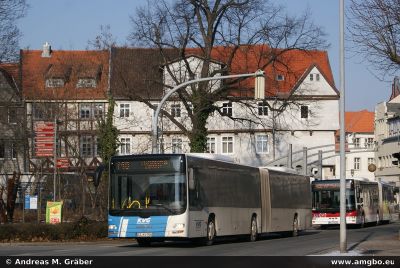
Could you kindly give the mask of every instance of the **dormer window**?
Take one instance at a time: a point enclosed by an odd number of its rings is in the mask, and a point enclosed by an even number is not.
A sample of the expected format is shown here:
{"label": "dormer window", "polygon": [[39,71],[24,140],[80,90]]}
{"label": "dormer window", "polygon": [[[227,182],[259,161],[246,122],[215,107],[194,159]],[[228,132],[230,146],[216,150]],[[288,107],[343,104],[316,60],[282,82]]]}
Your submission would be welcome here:
{"label": "dormer window", "polygon": [[45,80],[46,78],[45,86],[48,88],[55,88],[64,87],[66,83],[68,83],[72,69],[71,66],[63,64],[59,65],[57,65],[49,64],[44,74]]}
{"label": "dormer window", "polygon": [[64,87],[65,83],[64,79],[60,78],[49,78],[47,79],[46,80],[46,87],[49,88],[53,88]]}
{"label": "dormer window", "polygon": [[76,88],[94,88],[96,87],[98,82],[101,81],[102,67],[102,65],[82,64],[76,68],[76,73],[75,71],[76,76],[78,79],[76,86]]}
{"label": "dormer window", "polygon": [[79,78],[77,84],[77,88],[95,88],[96,86],[96,80],[93,78]]}
{"label": "dormer window", "polygon": [[284,81],[284,75],[280,74],[279,73],[276,77],[276,81]]}

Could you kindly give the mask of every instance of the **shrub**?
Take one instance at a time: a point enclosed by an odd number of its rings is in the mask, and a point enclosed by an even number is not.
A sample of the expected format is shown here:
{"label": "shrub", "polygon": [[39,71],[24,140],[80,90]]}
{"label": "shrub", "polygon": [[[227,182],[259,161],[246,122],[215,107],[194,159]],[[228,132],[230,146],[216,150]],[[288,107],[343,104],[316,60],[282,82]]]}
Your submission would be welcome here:
{"label": "shrub", "polygon": [[86,219],[81,219],[77,222],[73,223],[64,223],[52,225],[48,224],[22,223],[0,225],[0,242],[6,242],[13,241],[18,242],[22,241],[26,242],[35,241],[57,241],[80,240],[93,240],[107,238],[107,224],[104,222],[91,222]]}

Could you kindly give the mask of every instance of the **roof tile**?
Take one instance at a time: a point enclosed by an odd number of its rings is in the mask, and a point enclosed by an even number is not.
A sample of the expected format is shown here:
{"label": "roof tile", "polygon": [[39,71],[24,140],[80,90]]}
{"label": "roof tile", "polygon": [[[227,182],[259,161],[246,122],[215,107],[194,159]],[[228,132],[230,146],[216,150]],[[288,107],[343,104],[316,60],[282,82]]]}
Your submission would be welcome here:
{"label": "roof tile", "polygon": [[[52,51],[51,57],[41,57],[42,50],[21,50],[21,56],[22,86],[24,98],[31,100],[93,100],[106,99],[107,95],[108,85],[109,55],[108,51],[60,51],[56,50]],[[86,78],[88,75],[98,80],[95,88],[77,88],[77,82],[79,78]],[[65,86],[58,88],[46,88],[46,78],[61,78],[65,79]]]}

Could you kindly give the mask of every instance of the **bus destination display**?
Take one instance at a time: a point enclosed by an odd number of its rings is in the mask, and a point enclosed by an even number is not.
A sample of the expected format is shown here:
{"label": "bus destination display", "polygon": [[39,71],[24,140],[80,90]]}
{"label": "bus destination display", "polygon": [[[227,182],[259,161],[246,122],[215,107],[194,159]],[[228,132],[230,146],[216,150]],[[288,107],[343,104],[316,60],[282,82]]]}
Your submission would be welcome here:
{"label": "bus destination display", "polygon": [[116,172],[125,172],[127,171],[142,172],[146,173],[151,171],[156,172],[173,172],[180,171],[181,167],[181,161],[180,157],[176,158],[164,159],[153,159],[149,160],[147,159],[137,159],[130,161],[118,161],[114,162],[114,167]]}

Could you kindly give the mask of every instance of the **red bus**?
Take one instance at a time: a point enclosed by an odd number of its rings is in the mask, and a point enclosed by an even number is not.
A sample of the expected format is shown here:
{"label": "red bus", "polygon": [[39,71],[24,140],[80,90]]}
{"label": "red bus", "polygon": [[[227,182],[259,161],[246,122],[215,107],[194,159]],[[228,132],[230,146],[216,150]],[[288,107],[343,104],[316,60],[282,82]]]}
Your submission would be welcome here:
{"label": "red bus", "polygon": [[[384,222],[390,222],[398,217],[397,210],[398,207],[395,200],[395,186],[381,181],[372,181],[362,178],[354,178],[350,179],[346,179],[346,224],[356,224],[362,227],[367,223],[373,222],[377,224]],[[317,180],[312,182],[312,224],[324,226],[329,225],[340,224],[340,180],[336,179],[332,180]]]}

